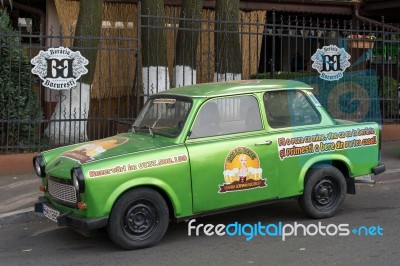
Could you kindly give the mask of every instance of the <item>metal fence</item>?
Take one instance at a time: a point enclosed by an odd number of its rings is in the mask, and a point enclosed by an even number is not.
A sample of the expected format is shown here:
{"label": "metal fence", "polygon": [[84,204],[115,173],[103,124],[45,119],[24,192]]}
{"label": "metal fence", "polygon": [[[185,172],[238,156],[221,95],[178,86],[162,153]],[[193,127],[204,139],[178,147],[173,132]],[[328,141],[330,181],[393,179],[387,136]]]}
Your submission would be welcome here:
{"label": "metal fence", "polygon": [[[62,34],[62,29],[50,27],[49,35],[45,36],[28,33],[22,28],[6,36],[0,31],[1,39],[17,39],[17,43],[2,42],[0,47],[1,53],[2,73],[7,72],[1,79],[0,105],[2,110],[0,120],[0,152],[38,151],[42,150],[109,136],[120,132],[127,131],[136,116],[140,106],[139,101],[144,98],[137,93],[138,71],[137,67],[138,45],[138,38],[129,33],[132,29],[112,28],[105,26],[102,30],[102,35],[99,39],[98,55],[94,81],[89,91],[78,81],[78,86],[70,90],[56,90],[45,87],[42,80],[37,76],[30,73],[33,66],[28,62],[42,51],[46,51],[52,47],[72,47],[72,41],[83,37]],[[70,50],[84,51],[82,47],[75,47]]]}
{"label": "metal fence", "polygon": [[[181,76],[196,77],[198,83],[222,81],[225,75],[216,75],[220,65],[229,64],[229,61],[239,61],[241,65],[241,75],[233,76],[233,79],[265,78],[294,79],[302,81],[312,86],[318,99],[335,118],[359,121],[376,121],[380,123],[400,123],[399,79],[400,75],[400,29],[385,24],[383,20],[377,24],[362,22],[353,22],[351,18],[345,17],[334,18],[326,17],[322,19],[317,16],[296,16],[282,13],[254,11],[250,12],[240,12],[239,22],[220,21],[213,11],[205,11],[201,20],[188,17],[180,18],[178,12],[171,12],[164,17],[166,25],[152,26],[161,32],[166,31],[169,37],[166,42],[168,59],[168,69],[167,74],[170,80],[170,86],[177,87],[187,84]],[[350,65],[343,73],[343,77],[336,80],[323,80],[313,65],[312,57],[317,50],[332,45],[344,49],[350,56]],[[182,30],[191,36],[188,40],[195,39],[194,35],[198,34],[197,56],[193,56],[197,71],[191,70],[178,74],[174,69],[174,59],[181,53],[189,53],[179,49],[177,36]],[[225,36],[226,40],[232,40],[231,35],[235,35],[241,44],[239,53],[226,53],[225,49],[232,51],[229,47],[233,42],[226,44],[226,48],[222,49],[216,39],[218,34]],[[151,94],[155,88],[165,88],[157,79],[144,94]],[[201,24],[201,28],[182,27],[182,20],[188,22]],[[154,18],[151,16],[141,16],[147,19]],[[197,47],[191,42],[190,47]],[[218,56],[219,51],[224,56]]]}
{"label": "metal fence", "polygon": [[[103,23],[94,84],[87,94],[81,86],[71,90],[51,90],[43,86],[41,80],[30,73],[22,66],[42,50],[60,46],[71,46],[73,38],[85,38],[63,34],[61,30],[53,28],[47,36],[36,35],[20,29],[11,34],[0,32],[1,38],[13,38],[18,40],[17,44],[0,43],[2,68],[0,102],[2,108],[0,120],[0,152],[31,150],[36,151],[109,136],[129,129],[144,101],[151,94],[165,89],[187,85],[192,82],[200,83],[220,81],[228,76],[216,75],[222,65],[230,65],[240,62],[241,72],[231,77],[244,79],[267,78],[297,79],[314,87],[314,93],[318,99],[335,118],[348,119],[358,121],[374,121],[400,124],[400,93],[399,89],[400,69],[400,32],[396,28],[387,26],[383,20],[381,26],[361,22],[357,23],[346,17],[335,18],[312,16],[298,16],[282,13],[260,11],[240,12],[239,21],[232,22],[220,21],[213,11],[204,10],[201,19],[186,17],[180,18],[179,9],[168,9],[164,16],[143,15],[138,7],[136,25],[123,22]],[[332,45],[342,48],[351,56],[350,65],[343,73],[343,77],[337,80],[327,81],[320,78],[320,74],[313,67],[312,57],[319,48]],[[184,53],[191,58],[194,67],[178,73],[174,68],[179,53]],[[154,60],[162,62],[166,58],[166,68],[157,67],[155,77],[149,77],[150,69],[141,64]],[[177,38],[180,31],[190,35],[187,39],[193,51],[179,47]],[[227,47],[235,44],[219,42],[220,38],[230,40],[237,38],[240,52],[233,55]],[[165,35],[165,39],[159,39],[156,45],[141,46],[143,38],[152,41],[153,32]],[[13,50],[24,50],[26,58]],[[157,24],[147,23],[155,19],[163,22]],[[6,88],[13,91],[6,94]]]}

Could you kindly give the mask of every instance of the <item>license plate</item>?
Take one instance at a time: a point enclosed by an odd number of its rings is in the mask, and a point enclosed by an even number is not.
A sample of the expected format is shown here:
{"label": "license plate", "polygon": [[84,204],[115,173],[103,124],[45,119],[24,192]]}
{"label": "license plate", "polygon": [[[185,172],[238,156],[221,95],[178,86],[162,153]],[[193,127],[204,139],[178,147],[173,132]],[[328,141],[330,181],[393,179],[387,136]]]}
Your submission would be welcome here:
{"label": "license plate", "polygon": [[43,212],[44,216],[51,220],[55,222],[57,222],[57,218],[60,214],[60,212],[50,207],[45,204],[43,204]]}

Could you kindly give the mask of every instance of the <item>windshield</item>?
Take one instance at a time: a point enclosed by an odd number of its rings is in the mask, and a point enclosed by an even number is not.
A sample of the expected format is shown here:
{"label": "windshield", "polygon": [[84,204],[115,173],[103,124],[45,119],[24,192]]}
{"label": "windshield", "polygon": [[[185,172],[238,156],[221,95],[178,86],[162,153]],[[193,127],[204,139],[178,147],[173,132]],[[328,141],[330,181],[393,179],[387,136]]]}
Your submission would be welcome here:
{"label": "windshield", "polygon": [[152,134],[158,134],[163,135],[169,137],[175,137],[179,135],[184,125],[191,106],[191,101],[187,100],[170,98],[153,98],[148,101],[141,112],[133,125],[135,130],[140,131],[148,131]]}

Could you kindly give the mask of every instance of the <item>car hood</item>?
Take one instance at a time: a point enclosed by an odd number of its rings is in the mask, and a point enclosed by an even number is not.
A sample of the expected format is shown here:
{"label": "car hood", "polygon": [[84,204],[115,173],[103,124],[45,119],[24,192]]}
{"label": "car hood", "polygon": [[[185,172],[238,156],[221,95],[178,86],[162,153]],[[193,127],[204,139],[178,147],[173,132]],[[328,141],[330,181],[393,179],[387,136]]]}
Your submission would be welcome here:
{"label": "car hood", "polygon": [[[68,150],[62,149],[61,153],[49,162],[46,168],[47,174],[57,177],[69,178],[71,169],[85,163],[93,162],[112,157],[127,154],[175,145],[175,143],[171,141],[171,139],[160,136],[153,137],[148,134],[140,133],[124,133],[107,138],[88,142],[70,146]],[[46,153],[44,153],[44,154],[46,158]]]}

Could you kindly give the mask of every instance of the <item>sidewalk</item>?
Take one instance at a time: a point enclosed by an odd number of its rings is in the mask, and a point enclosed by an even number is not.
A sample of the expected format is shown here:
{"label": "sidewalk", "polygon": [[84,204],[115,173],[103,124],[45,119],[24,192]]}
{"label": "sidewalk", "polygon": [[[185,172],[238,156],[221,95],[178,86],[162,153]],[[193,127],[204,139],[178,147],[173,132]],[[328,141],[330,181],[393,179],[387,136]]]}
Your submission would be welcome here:
{"label": "sidewalk", "polygon": [[24,154],[0,155],[0,223],[10,221],[16,218],[29,218],[34,216],[33,209],[33,205],[42,194],[38,189],[41,184],[40,178],[34,173],[32,159],[35,154],[31,153]]}
{"label": "sidewalk", "polygon": [[[33,206],[39,196],[44,195],[38,189],[41,184],[41,180],[34,172],[32,164],[32,159],[35,154],[14,154],[12,155],[0,155],[0,224],[6,222],[12,221],[16,219],[27,219],[36,216],[33,212]],[[379,177],[396,173],[400,173],[400,141],[386,141],[382,143],[381,158],[381,162],[385,164],[387,171],[375,179],[379,182]]]}

